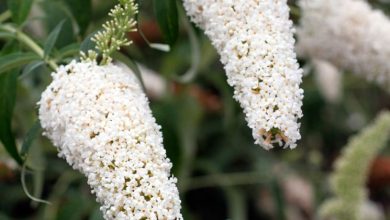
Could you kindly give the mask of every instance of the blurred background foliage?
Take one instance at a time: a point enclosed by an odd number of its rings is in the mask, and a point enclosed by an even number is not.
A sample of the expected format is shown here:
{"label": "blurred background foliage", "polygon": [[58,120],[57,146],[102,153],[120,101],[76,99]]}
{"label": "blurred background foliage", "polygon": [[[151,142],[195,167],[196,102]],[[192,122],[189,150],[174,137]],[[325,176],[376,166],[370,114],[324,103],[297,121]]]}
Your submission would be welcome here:
{"label": "blurred background foliage", "polygon": [[[275,219],[286,220],[315,219],[318,207],[330,195],[328,178],[334,161],[349,138],[368,124],[381,110],[390,109],[390,97],[385,91],[348,72],[342,72],[341,92],[337,101],[329,102],[319,89],[311,63],[305,60],[299,60],[305,69],[303,88],[305,92],[301,129],[302,139],[295,150],[276,149],[268,152],[254,144],[240,107],[232,98],[233,92],[226,82],[226,77],[218,55],[202,32],[190,23],[184,14],[180,1],[169,0],[140,1],[139,28],[142,32],[128,34],[135,44],[121,50],[117,57],[136,72],[156,74],[158,81],[144,79],[147,89],[154,115],[162,128],[165,148],[173,164],[173,173],[178,179],[182,202],[184,218],[189,220],[228,219]],[[1,26],[11,22],[17,24],[16,29],[24,32],[44,50],[42,57],[29,53],[31,48],[0,30],[0,110],[0,138],[5,146],[0,148],[0,219],[57,219],[62,220],[77,219],[102,220],[99,208],[83,176],[70,168],[65,161],[57,157],[57,151],[48,140],[40,135],[41,130],[37,121],[37,104],[41,93],[50,82],[50,61],[60,64],[65,64],[78,55],[80,49],[85,50],[93,47],[89,39],[107,18],[107,13],[116,1],[66,0],[0,0]],[[367,183],[371,199],[383,215],[390,219],[390,148],[386,148],[373,163]],[[21,166],[5,152],[14,147],[27,168],[23,177]],[[150,48],[150,43],[168,43],[172,49],[168,52]],[[390,5],[387,1],[370,0],[373,5],[388,13]],[[288,1],[292,8],[292,18],[296,23],[299,19],[299,11],[295,1]],[[50,205],[31,200],[26,194],[26,190],[34,197],[50,201]],[[25,191],[20,178],[24,177]]]}

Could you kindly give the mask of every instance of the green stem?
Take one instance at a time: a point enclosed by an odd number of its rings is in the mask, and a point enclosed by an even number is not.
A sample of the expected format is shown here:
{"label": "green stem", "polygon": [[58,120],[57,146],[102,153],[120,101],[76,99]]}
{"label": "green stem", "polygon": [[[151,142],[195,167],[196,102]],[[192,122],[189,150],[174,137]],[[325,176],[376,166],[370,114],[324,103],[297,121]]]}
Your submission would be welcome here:
{"label": "green stem", "polygon": [[7,20],[11,17],[11,12],[8,10],[6,11],[1,14],[0,15],[0,23],[1,23]]}
{"label": "green stem", "polygon": [[4,31],[15,35],[15,37],[17,40],[25,45],[31,50],[44,60],[53,70],[56,70],[58,67],[56,63],[52,60],[51,59],[47,59],[44,57],[44,53],[43,49],[28,36],[24,33],[21,31],[10,25],[4,25],[0,24],[0,31]]}

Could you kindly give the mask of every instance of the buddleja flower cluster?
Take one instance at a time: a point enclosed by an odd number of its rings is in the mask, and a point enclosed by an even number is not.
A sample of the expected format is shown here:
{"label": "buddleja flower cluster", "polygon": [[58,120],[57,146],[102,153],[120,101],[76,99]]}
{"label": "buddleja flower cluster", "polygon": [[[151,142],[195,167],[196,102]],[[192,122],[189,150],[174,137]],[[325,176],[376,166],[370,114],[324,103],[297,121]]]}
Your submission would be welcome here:
{"label": "buddleja flower cluster", "polygon": [[[96,49],[102,53],[102,64],[106,64],[111,62],[110,54],[115,51],[120,49],[121,46],[127,46],[131,44],[131,42],[127,37],[128,32],[136,31],[136,22],[133,17],[138,13],[138,5],[132,0],[119,0],[119,4],[117,5],[110,11],[109,15],[113,19],[108,21],[103,25],[104,30],[97,33],[92,39],[96,44]],[[90,56],[91,60],[95,59],[93,52]]]}
{"label": "buddleja flower cluster", "polygon": [[204,30],[221,56],[221,61],[225,66],[229,84],[234,87],[234,98],[239,101],[244,111],[248,125],[252,129],[252,133],[256,143],[268,149],[276,145],[292,148],[296,147],[296,141],[300,139],[298,118],[302,117],[301,109],[303,94],[303,90],[299,88],[302,79],[302,71],[299,67],[294,50],[294,44],[292,23],[289,19],[289,9],[286,0],[272,1],[244,0],[184,0],[185,9],[195,23]]}
{"label": "buddleja flower cluster", "polygon": [[182,219],[180,212],[181,204],[175,178],[170,175],[171,164],[162,145],[162,135],[148,105],[148,101],[134,73],[119,67],[111,63],[110,54],[121,46],[130,44],[126,37],[126,32],[134,30],[135,24],[133,17],[137,12],[137,6],[133,0],[120,0],[120,4],[116,6],[109,14],[113,19],[103,26],[105,30],[96,34],[93,39],[96,43],[96,48],[102,55],[101,65],[97,64],[98,53],[90,50],[87,55],[82,53],[82,62],[73,61],[68,65],[59,67],[53,75],[53,81],[43,93],[39,105],[39,118],[46,135],[59,150],[59,156],[65,158],[69,164],[82,173],[88,178],[88,182],[101,205],[101,209],[105,219],[142,220],[148,219],[155,220],[178,220]]}
{"label": "buddleja flower cluster", "polygon": [[59,151],[59,155],[88,178],[88,183],[100,203],[105,219],[156,219],[182,219],[180,212],[180,202],[175,178],[170,176],[171,163],[166,157],[166,153],[162,143],[162,135],[148,105],[148,101],[135,75],[112,64],[100,66],[93,62],[87,62],[79,63],[74,61],[67,65],[59,67],[56,73],[52,73],[53,81],[43,93],[40,102],[39,117],[46,136],[50,138]]}
{"label": "buddleja flower cluster", "polygon": [[300,5],[302,9],[302,17],[300,22],[300,26],[297,32],[299,41],[297,47],[300,54],[313,58],[328,60],[340,69],[349,70],[356,74],[366,78],[381,85],[389,91],[390,85],[390,64],[389,60],[390,54],[390,21],[381,11],[372,9],[368,2],[360,0],[345,0],[341,1],[337,0],[301,0]]}

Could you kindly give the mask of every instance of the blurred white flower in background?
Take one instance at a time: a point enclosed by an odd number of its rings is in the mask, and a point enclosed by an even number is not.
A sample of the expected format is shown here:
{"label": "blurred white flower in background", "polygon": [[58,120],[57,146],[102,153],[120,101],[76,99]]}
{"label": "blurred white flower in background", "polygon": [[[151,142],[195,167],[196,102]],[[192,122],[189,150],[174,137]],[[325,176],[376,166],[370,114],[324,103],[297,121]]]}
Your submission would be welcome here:
{"label": "blurred white flower in background", "polygon": [[385,220],[385,218],[383,210],[376,204],[368,200],[364,202],[360,210],[361,212],[362,219],[367,220]]}
{"label": "blurred white flower in background", "polygon": [[341,97],[342,93],[342,75],[340,71],[334,66],[330,63],[326,61],[322,60],[313,60],[313,62],[315,73],[315,79],[318,86],[319,90],[327,101],[331,103],[335,103],[339,101]]}
{"label": "blurred white flower in background", "polygon": [[297,33],[298,39],[297,50],[300,55],[314,59],[321,59],[326,60],[341,69],[350,71],[371,81],[374,81],[389,91],[390,85],[390,22],[386,15],[379,10],[373,9],[366,1],[360,0],[301,0],[299,4],[302,10],[302,15]]}

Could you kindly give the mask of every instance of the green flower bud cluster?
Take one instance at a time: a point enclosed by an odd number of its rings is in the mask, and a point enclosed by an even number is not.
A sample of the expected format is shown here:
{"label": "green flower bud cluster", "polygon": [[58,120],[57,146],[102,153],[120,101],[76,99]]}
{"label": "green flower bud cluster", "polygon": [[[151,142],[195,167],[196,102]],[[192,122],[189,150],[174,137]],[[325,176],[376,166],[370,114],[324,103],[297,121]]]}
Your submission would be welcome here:
{"label": "green flower bud cluster", "polygon": [[364,202],[367,198],[365,187],[366,180],[370,165],[377,154],[385,147],[390,135],[390,112],[385,112],[380,114],[373,124],[364,129],[361,133],[352,138],[347,145],[341,157],[336,163],[335,172],[331,177],[331,187],[336,197],[326,202],[322,207],[320,213],[325,220],[329,218],[339,220],[361,220],[362,218],[360,210]]}
{"label": "green flower bud cluster", "polygon": [[[119,0],[119,4],[118,4],[110,11],[109,15],[112,19],[103,24],[103,30],[98,32],[91,40],[96,43],[96,49],[101,53],[102,57],[101,64],[105,65],[111,62],[113,60],[110,56],[114,51],[119,50],[121,46],[126,46],[130,45],[133,41],[128,40],[127,35],[128,32],[136,31],[136,21],[134,18],[138,11],[138,5],[132,0]],[[81,54],[83,60],[96,60],[96,54],[92,51],[88,51],[88,55]]]}

